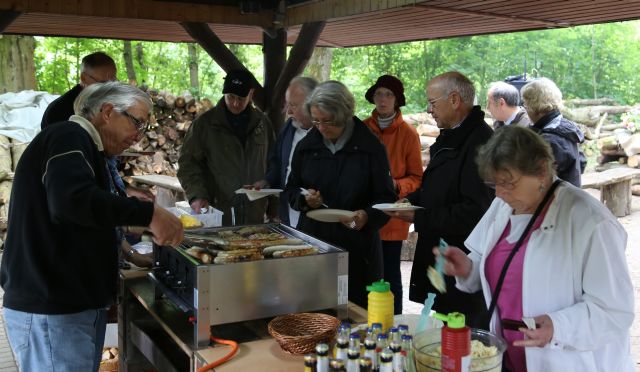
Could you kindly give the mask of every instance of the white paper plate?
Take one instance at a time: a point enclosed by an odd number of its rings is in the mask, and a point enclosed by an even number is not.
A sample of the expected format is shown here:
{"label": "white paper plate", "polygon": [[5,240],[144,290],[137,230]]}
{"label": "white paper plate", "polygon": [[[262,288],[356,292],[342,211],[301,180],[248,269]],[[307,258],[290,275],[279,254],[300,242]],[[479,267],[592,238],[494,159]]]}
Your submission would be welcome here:
{"label": "white paper plate", "polygon": [[408,211],[412,210],[423,209],[423,207],[411,205],[412,206],[403,207],[399,207],[397,206],[393,203],[379,203],[381,204],[376,204],[372,206],[373,208],[384,211]]}
{"label": "white paper plate", "polygon": [[235,191],[236,194],[246,194],[249,200],[252,201],[271,195],[276,195],[282,192],[282,189],[262,189],[258,190],[241,188]]}
{"label": "white paper plate", "polygon": [[307,217],[318,221],[325,222],[340,222],[340,218],[353,218],[357,214],[353,211],[344,210],[336,209],[315,209],[317,210],[310,211],[306,213]]}

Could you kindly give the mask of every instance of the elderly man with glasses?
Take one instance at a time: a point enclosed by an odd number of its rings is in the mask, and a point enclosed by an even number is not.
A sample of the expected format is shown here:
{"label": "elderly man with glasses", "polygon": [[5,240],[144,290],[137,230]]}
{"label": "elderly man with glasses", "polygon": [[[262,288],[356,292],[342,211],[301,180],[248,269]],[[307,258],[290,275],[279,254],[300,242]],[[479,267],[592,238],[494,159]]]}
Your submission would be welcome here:
{"label": "elderly man with glasses", "polygon": [[147,122],[152,103],[147,94],[134,87],[116,82],[88,86],[75,101],[76,115],[41,131],[27,147],[16,169],[9,212],[7,233],[0,272],[0,283],[4,289],[3,314],[10,343],[22,371],[98,371],[106,324],[106,309],[117,300],[118,252],[115,248],[121,236],[118,232],[120,226],[144,226],[152,233],[157,244],[177,246],[183,239],[182,225],[176,217],[154,203],[118,195],[105,158],[119,154],[141,138],[138,122]]}
{"label": "elderly man with glasses", "polygon": [[428,112],[432,115],[441,131],[435,142],[430,148],[430,161],[423,175],[421,187],[406,197],[413,204],[424,208],[415,211],[387,212],[393,216],[413,223],[419,235],[413,264],[409,297],[412,301],[423,302],[429,292],[438,293],[433,309],[442,313],[457,311],[465,313],[468,325],[480,328],[487,328],[486,308],[482,293],[466,293],[456,289],[454,278],[446,277],[446,293],[439,293],[426,277],[427,268],[434,265],[435,259],[432,249],[442,239],[455,246],[464,247],[463,243],[488,208],[494,196],[494,191],[480,178],[475,160],[478,147],[488,141],[494,132],[484,120],[484,113],[479,106],[474,106],[475,90],[473,83],[465,76],[458,72],[448,72],[437,76],[428,83],[427,90]]}

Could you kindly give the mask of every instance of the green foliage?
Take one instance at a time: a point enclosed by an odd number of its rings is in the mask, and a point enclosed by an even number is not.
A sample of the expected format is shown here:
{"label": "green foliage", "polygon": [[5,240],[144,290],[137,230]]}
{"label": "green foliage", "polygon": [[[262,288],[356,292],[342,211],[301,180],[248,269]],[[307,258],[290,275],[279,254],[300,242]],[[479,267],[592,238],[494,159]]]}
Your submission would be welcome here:
{"label": "green foliage", "polygon": [[[374,107],[364,99],[364,94],[381,74],[391,74],[399,77],[405,85],[407,104],[403,111],[410,113],[425,110],[425,85],[430,78],[443,72],[457,70],[468,76],[476,85],[479,105],[485,106],[487,86],[492,82],[523,73],[526,59],[526,71],[530,77],[547,76],[556,82],[566,98],[588,98],[611,97],[622,103],[635,103],[640,101],[640,77],[637,73],[640,56],[639,34],[640,22],[635,21],[559,29],[405,43],[377,46],[335,49],[331,73],[332,79],[343,81],[356,96],[358,115],[366,117]],[[198,59],[200,88],[195,91],[189,87],[189,59],[187,44],[181,43],[135,42],[131,44],[138,83],[177,94],[190,90],[215,100],[220,96],[224,74],[211,57],[198,46]],[[125,80],[123,53],[123,42],[119,40],[60,38],[39,38],[35,54],[38,89],[61,94],[79,81],[78,67],[82,56],[101,49],[114,57],[119,68],[118,79]],[[259,81],[263,81],[263,60],[261,46],[232,45],[228,46],[254,74]]]}

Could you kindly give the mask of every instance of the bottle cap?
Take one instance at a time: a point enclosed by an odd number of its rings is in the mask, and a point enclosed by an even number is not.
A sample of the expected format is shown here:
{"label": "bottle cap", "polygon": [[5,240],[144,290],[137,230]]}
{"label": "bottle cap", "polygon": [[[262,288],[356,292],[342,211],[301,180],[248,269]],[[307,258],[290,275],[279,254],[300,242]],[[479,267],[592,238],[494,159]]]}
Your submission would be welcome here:
{"label": "bottle cap", "polygon": [[456,329],[465,328],[465,315],[461,313],[457,312],[453,312],[446,315],[445,314],[435,313],[434,317],[447,323],[447,327]]}
{"label": "bottle cap", "polygon": [[366,287],[367,291],[372,292],[389,292],[390,290],[390,283],[385,281],[381,279],[382,280],[372,283],[372,285]]}

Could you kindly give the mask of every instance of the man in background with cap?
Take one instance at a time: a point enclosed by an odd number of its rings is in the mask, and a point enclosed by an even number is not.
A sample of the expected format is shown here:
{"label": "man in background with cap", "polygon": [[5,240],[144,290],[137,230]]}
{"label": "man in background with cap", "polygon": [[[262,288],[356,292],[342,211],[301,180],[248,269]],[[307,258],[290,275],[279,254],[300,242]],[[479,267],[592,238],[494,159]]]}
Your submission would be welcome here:
{"label": "man in background with cap", "polygon": [[236,194],[235,191],[264,177],[266,171],[268,151],[274,140],[274,133],[268,117],[250,104],[257,82],[248,70],[232,70],[227,74],[223,87],[223,96],[213,108],[204,113],[194,121],[186,134],[180,155],[178,177],[193,210],[197,213],[201,213],[202,208],[215,207],[223,212],[223,226],[263,223],[269,199],[264,198],[249,202],[244,194]]}
{"label": "man in background with cap", "polygon": [[[364,122],[385,146],[390,165],[391,173],[395,190],[399,198],[403,198],[420,187],[423,172],[420,141],[419,136],[415,128],[404,121],[401,112],[400,107],[405,105],[404,87],[399,79],[390,75],[383,75],[367,90],[365,97],[369,102],[375,104],[375,108],[372,113]],[[391,219],[380,231],[380,237],[382,241],[384,269],[384,279],[390,283],[392,292],[394,296],[394,314],[402,314],[402,305],[403,295],[400,266],[400,259],[402,243],[408,236],[409,223],[398,219]]]}

